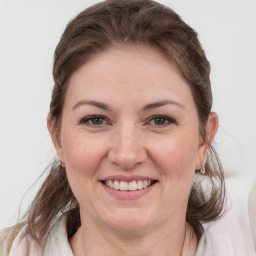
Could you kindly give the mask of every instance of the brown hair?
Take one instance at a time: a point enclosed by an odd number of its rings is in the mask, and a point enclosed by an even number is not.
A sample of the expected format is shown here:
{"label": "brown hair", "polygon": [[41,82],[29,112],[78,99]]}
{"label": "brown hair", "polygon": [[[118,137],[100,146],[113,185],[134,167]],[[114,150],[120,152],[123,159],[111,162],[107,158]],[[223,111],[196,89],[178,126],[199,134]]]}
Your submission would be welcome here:
{"label": "brown hair", "polygon": [[[158,49],[166,55],[171,61],[175,62],[190,85],[192,94],[197,107],[201,135],[205,140],[205,128],[212,106],[212,95],[209,77],[210,73],[210,66],[208,61],[197,37],[197,33],[189,26],[171,9],[151,0],[108,0],[97,4],[83,11],[68,24],[56,49],[53,69],[54,85],[50,107],[50,112],[57,140],[60,132],[60,127],[63,105],[70,78],[75,71],[94,56],[116,45],[147,45]],[[72,192],[68,182],[65,170],[56,160],[50,168],[49,174],[36,196],[27,213],[28,221],[28,232],[38,241],[44,236],[51,222],[60,211],[68,211],[68,236],[71,237],[76,231],[80,224],[79,205]],[[199,180],[195,180],[191,190],[187,211],[186,219],[193,227],[199,239],[203,231],[202,223],[208,222],[217,219],[221,214],[223,209],[225,196],[224,176],[220,161],[212,146],[211,146],[206,165],[206,175],[209,181],[205,192]]]}

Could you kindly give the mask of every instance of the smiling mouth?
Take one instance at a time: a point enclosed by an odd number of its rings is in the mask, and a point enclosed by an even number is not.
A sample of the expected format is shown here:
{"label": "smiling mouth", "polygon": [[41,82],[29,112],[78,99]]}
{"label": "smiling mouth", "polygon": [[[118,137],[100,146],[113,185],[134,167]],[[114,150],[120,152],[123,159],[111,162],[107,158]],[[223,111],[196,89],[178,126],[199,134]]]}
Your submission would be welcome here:
{"label": "smiling mouth", "polygon": [[127,181],[109,180],[104,180],[100,182],[104,183],[103,184],[112,189],[122,191],[132,191],[141,190],[151,186],[158,181],[156,180],[141,180],[126,182]]}

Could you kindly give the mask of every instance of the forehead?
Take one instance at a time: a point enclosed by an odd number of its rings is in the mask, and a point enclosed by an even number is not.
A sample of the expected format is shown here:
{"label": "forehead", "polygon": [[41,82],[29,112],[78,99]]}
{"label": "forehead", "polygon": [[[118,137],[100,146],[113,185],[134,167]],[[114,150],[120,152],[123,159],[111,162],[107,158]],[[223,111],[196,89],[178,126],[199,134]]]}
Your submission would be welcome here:
{"label": "forehead", "polygon": [[78,69],[70,78],[69,87],[66,97],[74,101],[78,100],[82,97],[92,97],[102,101],[108,98],[113,100],[117,98],[127,101],[128,99],[141,101],[145,98],[149,98],[158,100],[164,98],[169,97],[173,100],[177,100],[183,103],[193,100],[189,85],[176,65],[165,57],[161,52],[156,49],[146,46],[123,46],[121,47],[114,47],[97,55]]}

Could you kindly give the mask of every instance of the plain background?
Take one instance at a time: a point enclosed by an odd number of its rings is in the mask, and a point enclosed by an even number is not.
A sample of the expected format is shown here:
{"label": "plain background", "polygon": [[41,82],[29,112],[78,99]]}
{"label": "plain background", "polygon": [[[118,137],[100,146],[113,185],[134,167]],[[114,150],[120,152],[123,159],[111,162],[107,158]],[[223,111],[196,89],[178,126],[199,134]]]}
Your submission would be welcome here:
{"label": "plain background", "polygon": [[[55,154],[46,126],[46,119],[48,111],[53,83],[51,74],[54,50],[67,22],[86,7],[99,1],[77,0],[0,0],[0,200],[1,204],[0,213],[0,228],[16,224],[21,199],[27,191],[20,208],[22,214],[42,182],[42,178],[33,185],[36,180],[45,169]],[[228,177],[239,176],[238,187],[243,188],[248,180],[254,179],[256,175],[255,161],[256,155],[256,55],[256,14],[256,0],[171,0],[169,1],[158,1],[171,7],[191,26],[198,32],[201,42],[212,65],[211,79],[214,99],[214,111],[218,112],[220,119],[220,127],[215,141],[215,145],[219,153]]]}

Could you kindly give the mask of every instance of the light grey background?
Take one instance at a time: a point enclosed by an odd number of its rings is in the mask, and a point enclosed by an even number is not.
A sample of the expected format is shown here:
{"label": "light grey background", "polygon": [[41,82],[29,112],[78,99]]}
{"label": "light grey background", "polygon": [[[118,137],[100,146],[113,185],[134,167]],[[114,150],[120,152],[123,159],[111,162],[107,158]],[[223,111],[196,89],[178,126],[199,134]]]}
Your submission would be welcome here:
{"label": "light grey background", "polygon": [[[51,73],[54,49],[68,21],[86,7],[99,1],[77,0],[0,0],[0,200],[1,204],[0,213],[0,227],[14,225],[17,219],[20,202],[24,194],[28,190],[22,204],[21,214],[25,209],[41,183],[42,178],[30,190],[29,188],[44,170],[54,155],[54,150],[46,126],[46,119],[49,107],[51,91],[53,83]],[[243,180],[256,176],[255,160],[256,156],[256,56],[256,0],[171,0],[160,2],[170,6],[187,22],[197,31],[212,66],[212,72],[211,76],[214,98],[214,111],[218,112],[220,119],[220,128],[216,138],[216,146],[220,154],[225,169],[228,175],[241,175],[241,184],[237,185],[243,187]]]}

